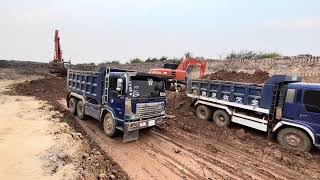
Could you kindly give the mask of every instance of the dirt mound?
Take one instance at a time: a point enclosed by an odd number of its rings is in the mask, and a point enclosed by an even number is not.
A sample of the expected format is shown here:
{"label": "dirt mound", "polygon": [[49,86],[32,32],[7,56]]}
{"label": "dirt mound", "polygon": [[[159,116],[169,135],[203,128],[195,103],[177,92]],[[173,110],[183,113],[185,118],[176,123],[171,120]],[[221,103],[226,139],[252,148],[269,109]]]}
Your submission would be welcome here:
{"label": "dirt mound", "polygon": [[12,95],[17,95],[34,96],[39,99],[42,100],[48,101],[51,103],[55,102],[54,106],[59,104],[55,101],[62,98],[65,98],[67,94],[66,87],[66,80],[62,78],[54,77],[56,76],[52,76],[50,77],[46,77],[42,79],[35,80],[29,81],[28,80],[23,83],[13,85],[12,87],[13,91],[9,92],[11,96]]}
{"label": "dirt mound", "polygon": [[87,139],[90,146],[92,150],[88,152],[83,154],[79,162],[81,170],[81,174],[84,179],[106,179],[111,177],[118,179],[128,179],[128,176],[116,162],[114,162],[110,156],[104,153],[100,146],[93,141],[91,139],[81,127],[77,122],[73,116],[60,105],[59,101],[65,98],[67,94],[66,87],[66,79],[60,78],[53,76],[49,77],[49,76],[42,79],[28,81],[22,82],[24,83],[15,84],[11,87],[12,91],[8,92],[11,95],[17,95],[34,96],[38,99],[42,100],[47,101],[54,107],[54,110],[60,111],[63,115],[63,119],[81,135],[79,138],[85,137]]}
{"label": "dirt mound", "polygon": [[254,83],[263,84],[266,80],[270,78],[268,72],[257,70],[252,74],[251,74],[243,72],[230,71],[220,70],[214,73],[205,75],[203,78],[204,79],[213,80],[232,81],[237,82]]}

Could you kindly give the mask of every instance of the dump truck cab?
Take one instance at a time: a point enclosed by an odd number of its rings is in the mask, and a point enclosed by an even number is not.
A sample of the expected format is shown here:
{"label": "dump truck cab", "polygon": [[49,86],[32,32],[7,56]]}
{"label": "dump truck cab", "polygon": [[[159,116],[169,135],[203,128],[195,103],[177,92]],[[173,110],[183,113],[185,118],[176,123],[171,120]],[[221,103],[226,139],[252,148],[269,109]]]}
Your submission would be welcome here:
{"label": "dump truck cab", "polygon": [[283,107],[282,121],[275,127],[276,129],[286,124],[294,124],[296,127],[301,128],[308,132],[309,135],[315,145],[318,146],[320,145],[320,84],[312,83],[303,83],[297,82],[299,83],[292,83],[288,84],[285,101]]}
{"label": "dump truck cab", "polygon": [[131,72],[111,72],[109,75],[109,81],[108,96],[106,96],[106,102],[105,107],[110,110],[113,114],[115,118],[119,119],[117,127],[123,127],[125,131],[130,131],[144,127],[152,126],[158,123],[162,122],[163,117],[165,114],[165,94],[164,83],[161,78],[147,74],[143,73]]}
{"label": "dump truck cab", "polygon": [[126,142],[138,139],[139,129],[155,126],[164,122],[165,115],[165,89],[163,80],[158,76],[149,74],[126,70],[106,68],[106,69],[103,68],[98,71],[88,71],[68,70],[67,84],[68,94],[67,98],[68,106],[72,114],[76,114],[81,119],[85,119],[84,116],[88,115],[102,122],[105,133],[111,137],[116,134],[116,130],[120,130],[124,132],[124,136],[123,141]]}

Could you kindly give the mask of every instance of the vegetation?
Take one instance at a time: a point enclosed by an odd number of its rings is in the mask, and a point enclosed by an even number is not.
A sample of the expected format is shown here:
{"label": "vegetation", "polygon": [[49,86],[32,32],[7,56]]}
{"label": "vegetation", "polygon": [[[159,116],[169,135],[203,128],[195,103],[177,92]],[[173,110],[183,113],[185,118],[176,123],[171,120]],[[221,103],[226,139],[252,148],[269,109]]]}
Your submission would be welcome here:
{"label": "vegetation", "polygon": [[225,58],[230,59],[257,59],[270,58],[274,58],[281,57],[282,55],[276,52],[257,52],[245,50],[244,51],[236,52],[233,51],[233,52],[226,56],[228,57]]}
{"label": "vegetation", "polygon": [[138,58],[135,58],[131,60],[130,61],[131,65],[133,63],[143,63],[144,61]]}

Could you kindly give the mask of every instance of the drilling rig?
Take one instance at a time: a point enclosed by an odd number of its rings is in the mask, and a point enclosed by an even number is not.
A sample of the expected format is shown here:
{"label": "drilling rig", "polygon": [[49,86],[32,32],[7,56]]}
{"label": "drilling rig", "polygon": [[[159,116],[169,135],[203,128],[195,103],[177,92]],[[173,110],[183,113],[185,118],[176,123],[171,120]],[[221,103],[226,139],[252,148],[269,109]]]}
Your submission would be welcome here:
{"label": "drilling rig", "polygon": [[64,61],[62,56],[62,52],[60,44],[59,30],[55,30],[54,41],[54,57],[52,61],[50,61],[49,66],[49,72],[58,76],[65,77],[67,74],[67,68],[71,65],[70,60],[67,62]]}

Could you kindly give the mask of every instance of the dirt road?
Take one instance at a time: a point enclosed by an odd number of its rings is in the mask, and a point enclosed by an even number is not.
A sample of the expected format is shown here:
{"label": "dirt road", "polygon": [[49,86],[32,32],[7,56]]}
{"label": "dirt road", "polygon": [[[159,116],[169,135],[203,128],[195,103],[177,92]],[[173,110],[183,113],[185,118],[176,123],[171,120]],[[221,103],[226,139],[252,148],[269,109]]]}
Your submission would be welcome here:
{"label": "dirt road", "polygon": [[[280,147],[276,143],[266,141],[265,136],[251,130],[236,126],[229,128],[222,128],[216,127],[213,123],[205,121],[200,121],[186,108],[188,103],[188,98],[180,94],[176,97],[169,93],[168,96],[168,113],[172,115],[165,125],[157,128],[155,130],[142,132],[139,140],[131,143],[123,144],[120,136],[113,139],[106,137],[95,120],[89,119],[85,121],[80,121],[72,117],[67,117],[71,121],[80,125],[80,129],[86,133],[94,142],[127,172],[130,178],[135,179],[245,179],[320,179],[320,164],[319,151],[315,150],[311,153],[303,153],[286,150]],[[27,93],[41,99],[46,99],[63,112],[65,111],[65,102],[60,100],[64,97],[63,88],[64,82],[56,79],[49,79],[37,82],[27,83],[23,85],[20,93]],[[61,92],[55,92],[58,84],[61,84]],[[41,90],[34,90],[35,86]]]}
{"label": "dirt road", "polygon": [[[311,177],[302,174],[286,167],[274,161],[266,159],[263,157],[257,157],[249,153],[245,153],[223,143],[202,137],[182,132],[179,132],[181,136],[167,136],[166,133],[161,133],[152,131],[142,133],[138,142],[123,144],[120,137],[113,139],[106,137],[102,130],[97,128],[98,124],[93,120],[88,121],[80,121],[81,125],[94,140],[100,144],[103,149],[128,173],[131,178],[136,179],[162,179],[166,178],[175,179],[262,179],[310,179]],[[206,141],[207,143],[214,144],[215,150],[211,151],[195,144],[196,141],[201,142]]]}
{"label": "dirt road", "polygon": [[[49,111],[50,106],[43,101],[37,100],[33,97],[0,95],[0,158],[2,163],[0,165],[0,179],[74,179],[78,173],[75,169],[75,165],[71,161],[67,163],[67,160],[78,153],[82,147],[82,143],[73,139],[70,135],[63,132],[66,128],[64,123],[59,123],[59,112]],[[7,86],[15,81],[0,81],[1,92],[5,90]],[[54,116],[57,118],[52,118]]]}

